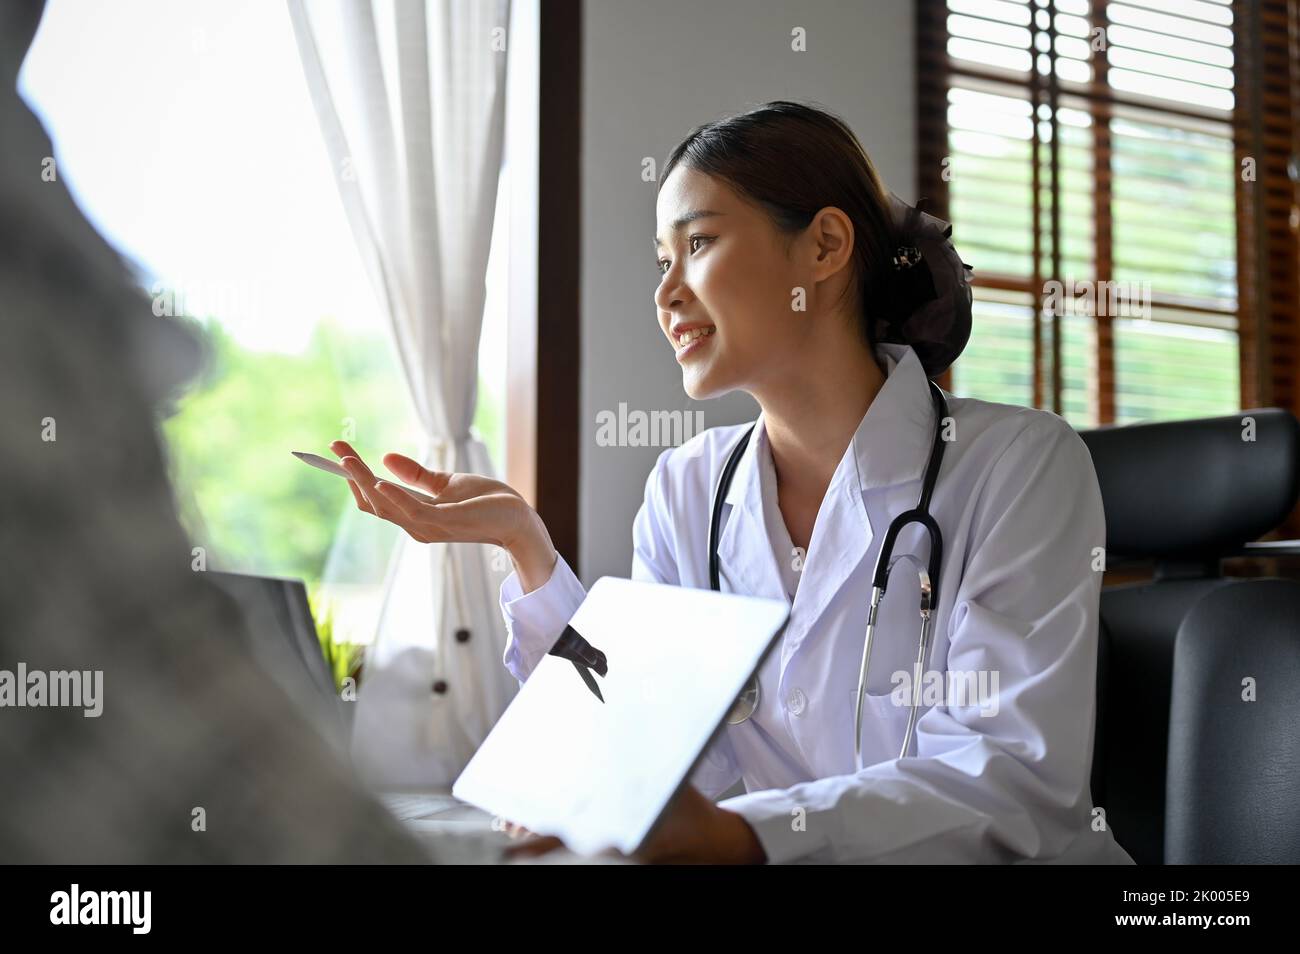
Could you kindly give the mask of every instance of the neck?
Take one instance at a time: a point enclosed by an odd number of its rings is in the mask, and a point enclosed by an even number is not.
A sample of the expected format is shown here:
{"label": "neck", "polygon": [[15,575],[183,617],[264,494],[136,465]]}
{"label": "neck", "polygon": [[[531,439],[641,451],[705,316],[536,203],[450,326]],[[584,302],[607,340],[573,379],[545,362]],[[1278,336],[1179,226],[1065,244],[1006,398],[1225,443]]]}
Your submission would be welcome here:
{"label": "neck", "polygon": [[782,497],[819,504],[845,451],[886,377],[867,346],[848,336],[813,336],[806,338],[806,348],[783,364],[780,378],[752,392],[761,407]]}

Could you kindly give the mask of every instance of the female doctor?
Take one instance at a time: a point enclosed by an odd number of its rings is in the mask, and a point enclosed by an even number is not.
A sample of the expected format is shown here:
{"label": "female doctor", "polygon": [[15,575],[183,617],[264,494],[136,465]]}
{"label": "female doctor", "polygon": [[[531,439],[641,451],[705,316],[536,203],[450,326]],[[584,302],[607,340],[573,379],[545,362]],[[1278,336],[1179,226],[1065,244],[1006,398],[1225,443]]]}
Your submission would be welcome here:
{"label": "female doctor", "polygon": [[[859,141],[839,118],[803,104],[775,102],[694,130],[668,158],[658,183],[655,306],[666,346],[674,351],[688,396],[701,400],[741,389],[762,409],[755,424],[713,428],[658,456],[633,526],[633,578],[691,587],[710,587],[710,525],[718,495],[717,578],[721,590],[790,600],[787,629],[692,777],[637,854],[641,860],[683,862],[1129,862],[1089,794],[1104,523],[1096,476],[1085,444],[1062,419],[1048,412],[945,395],[929,383],[955,360],[970,336],[970,290],[944,223],[908,207],[886,190]],[[515,566],[500,592],[509,637],[504,664],[522,682],[550,649],[586,594],[537,515],[509,486],[475,474],[427,472],[402,454],[384,456],[391,473],[439,498],[432,505],[375,476],[348,445],[335,443],[359,507],[397,524],[420,542],[478,541],[506,548]],[[937,534],[917,520],[897,528],[865,677],[862,663],[877,560],[893,522],[924,497]],[[922,637],[922,585],[937,602]],[[532,836],[519,849],[547,851],[556,839]],[[741,779],[747,793],[714,803]]]}

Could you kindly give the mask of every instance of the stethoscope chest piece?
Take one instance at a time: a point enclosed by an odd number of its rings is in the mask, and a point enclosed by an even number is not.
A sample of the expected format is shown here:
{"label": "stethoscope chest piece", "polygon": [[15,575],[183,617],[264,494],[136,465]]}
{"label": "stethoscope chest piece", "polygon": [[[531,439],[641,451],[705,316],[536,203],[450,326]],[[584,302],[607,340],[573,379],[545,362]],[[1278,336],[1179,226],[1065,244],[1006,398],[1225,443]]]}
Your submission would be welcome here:
{"label": "stethoscope chest piece", "polygon": [[735,701],[726,718],[727,723],[733,725],[741,724],[751,717],[758,707],[761,697],[760,685],[756,675],[746,685]]}

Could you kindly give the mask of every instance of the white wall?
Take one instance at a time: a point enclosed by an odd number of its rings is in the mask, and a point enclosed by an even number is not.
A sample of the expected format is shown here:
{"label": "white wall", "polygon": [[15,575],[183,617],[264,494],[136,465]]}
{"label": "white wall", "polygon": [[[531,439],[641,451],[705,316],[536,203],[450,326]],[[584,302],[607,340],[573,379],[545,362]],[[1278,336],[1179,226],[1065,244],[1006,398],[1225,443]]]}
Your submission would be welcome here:
{"label": "white wall", "polygon": [[[915,200],[913,0],[805,0],[799,3],[754,0],[586,0],[584,27],[582,261],[582,405],[580,575],[589,587],[600,575],[631,575],[631,525],[643,494],[645,480],[661,447],[598,447],[595,421],[600,410],[617,411],[620,401],[637,410],[703,411],[705,427],[754,419],[758,406],[740,392],[709,402],[693,402],[682,391],[680,370],[659,329],[652,299],[654,284],[655,184],[641,181],[642,159],[652,155],[658,165],[694,126],[775,99],[810,100],[842,116],[859,137],[888,186],[909,202]],[[791,31],[798,26],[806,29],[807,52],[791,51]]]}

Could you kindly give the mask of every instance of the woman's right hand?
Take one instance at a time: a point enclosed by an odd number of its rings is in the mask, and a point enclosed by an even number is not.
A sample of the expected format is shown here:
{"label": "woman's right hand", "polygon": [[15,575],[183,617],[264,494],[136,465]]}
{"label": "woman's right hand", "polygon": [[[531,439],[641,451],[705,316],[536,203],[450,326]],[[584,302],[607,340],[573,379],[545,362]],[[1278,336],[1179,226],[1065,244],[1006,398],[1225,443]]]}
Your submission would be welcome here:
{"label": "woman's right hand", "polygon": [[558,557],[548,533],[538,514],[509,485],[478,474],[429,471],[407,456],[390,452],[382,458],[387,469],[402,482],[420,488],[436,500],[429,504],[398,484],[378,479],[349,444],[339,439],[330,446],[351,478],[348,482],[359,509],[395,523],[420,543],[443,542],[485,543],[502,547],[511,555],[524,592],[530,592],[546,582]]}

